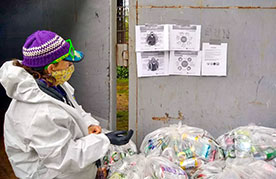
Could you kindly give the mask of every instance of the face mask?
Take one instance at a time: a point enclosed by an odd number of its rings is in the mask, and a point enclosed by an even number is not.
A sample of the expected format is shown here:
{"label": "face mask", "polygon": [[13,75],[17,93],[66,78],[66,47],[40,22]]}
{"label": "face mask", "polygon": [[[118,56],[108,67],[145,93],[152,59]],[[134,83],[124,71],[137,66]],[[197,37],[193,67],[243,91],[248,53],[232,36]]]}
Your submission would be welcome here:
{"label": "face mask", "polygon": [[56,85],[58,85],[62,84],[70,79],[71,76],[74,71],[74,65],[69,66],[67,69],[57,71],[53,71],[51,74],[56,80]]}

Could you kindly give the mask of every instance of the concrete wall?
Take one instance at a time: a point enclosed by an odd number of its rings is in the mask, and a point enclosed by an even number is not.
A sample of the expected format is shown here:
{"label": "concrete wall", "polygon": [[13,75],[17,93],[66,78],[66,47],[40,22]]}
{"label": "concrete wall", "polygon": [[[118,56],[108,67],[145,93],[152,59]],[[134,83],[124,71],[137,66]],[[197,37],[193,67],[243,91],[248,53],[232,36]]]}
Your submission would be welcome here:
{"label": "concrete wall", "polygon": [[[85,56],[84,60],[80,63],[76,65],[76,70],[70,82],[76,88],[76,98],[79,103],[83,105],[84,109],[90,112],[100,120],[104,127],[108,127],[115,128],[116,108],[116,74],[115,67],[116,63],[115,56],[115,21],[115,8],[116,2],[105,0],[98,1],[96,0],[84,0],[80,1],[74,0],[15,0],[11,1],[7,0],[0,1],[0,50],[1,54],[0,58],[1,64],[5,61],[12,58],[17,58],[22,59],[21,49],[27,37],[35,31],[44,29],[53,31],[60,35],[65,39],[70,38],[75,48],[84,52]],[[1,104],[3,99],[8,99],[1,90]]]}
{"label": "concrete wall", "polygon": [[[275,51],[276,43],[276,25],[275,21],[276,17],[276,2],[273,0],[245,0],[241,1],[231,0],[193,0],[189,1],[173,0],[169,1],[165,0],[138,0],[130,2],[130,56],[129,60],[130,66],[130,77],[129,100],[130,98],[129,113],[130,119],[129,126],[136,131],[135,140],[139,146],[145,135],[158,128],[181,121],[188,125],[204,128],[216,137],[236,127],[253,123],[260,125],[272,127],[276,127],[275,118],[276,120],[276,55]],[[137,78],[136,68],[135,45],[135,34],[134,27],[138,24],[145,24],[147,23],[158,23],[197,24],[202,25],[201,42],[205,42],[216,41],[228,43],[228,58],[227,77],[199,77],[177,76],[142,78]],[[167,124],[165,120],[169,120]]]}

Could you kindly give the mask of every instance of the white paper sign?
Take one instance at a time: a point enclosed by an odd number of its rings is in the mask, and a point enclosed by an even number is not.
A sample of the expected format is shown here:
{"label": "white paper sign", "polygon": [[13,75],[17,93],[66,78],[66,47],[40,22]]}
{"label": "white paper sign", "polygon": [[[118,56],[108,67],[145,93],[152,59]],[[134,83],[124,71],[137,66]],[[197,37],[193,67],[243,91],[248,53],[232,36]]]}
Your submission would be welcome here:
{"label": "white paper sign", "polygon": [[180,50],[195,51],[199,51],[200,49],[200,41],[201,29],[201,25],[192,25],[188,26],[178,25],[171,25],[169,26],[170,28],[170,50]]}
{"label": "white paper sign", "polygon": [[169,73],[172,74],[179,75],[183,75],[200,76],[201,58],[201,51],[170,51],[169,69]]}
{"label": "white paper sign", "polygon": [[169,25],[140,25],[136,26],[136,50],[137,52],[144,51],[165,51],[169,50]]}
{"label": "white paper sign", "polygon": [[207,43],[203,43],[203,47],[202,52],[203,52],[202,65],[202,76],[226,76],[227,74],[227,43],[223,43],[219,45],[211,44]]}
{"label": "white paper sign", "polygon": [[158,52],[138,52],[137,55],[137,61],[138,73],[138,77],[155,76],[161,76],[168,75],[168,63],[169,57],[168,52],[160,51],[156,51]]}

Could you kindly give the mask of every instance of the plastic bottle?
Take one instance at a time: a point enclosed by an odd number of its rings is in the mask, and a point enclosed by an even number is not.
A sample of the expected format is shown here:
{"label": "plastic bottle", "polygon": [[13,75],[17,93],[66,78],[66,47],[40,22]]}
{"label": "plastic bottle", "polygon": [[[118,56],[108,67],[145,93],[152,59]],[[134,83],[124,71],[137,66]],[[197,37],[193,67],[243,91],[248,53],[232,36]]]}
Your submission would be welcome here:
{"label": "plastic bottle", "polygon": [[198,156],[206,159],[208,159],[211,152],[211,146],[204,141],[200,136],[187,136],[187,139],[191,142],[192,146],[190,147],[191,153],[195,153],[197,157]]}
{"label": "plastic bottle", "polygon": [[255,154],[254,153],[254,158],[258,160],[270,160],[276,157],[276,149],[272,148],[273,147],[268,147],[268,148],[261,152],[259,152]]}
{"label": "plastic bottle", "polygon": [[267,161],[268,160],[272,159],[276,157],[276,149],[275,149],[271,147],[267,148],[264,152],[266,155],[267,157]]}
{"label": "plastic bottle", "polygon": [[232,145],[227,146],[226,150],[225,151],[225,157],[234,158],[236,157],[235,148],[234,144]]}
{"label": "plastic bottle", "polygon": [[211,153],[209,160],[210,162],[215,160],[216,154],[217,151],[215,150],[214,149]]}
{"label": "plastic bottle", "polygon": [[254,154],[254,158],[257,160],[266,160],[266,156],[263,152],[259,152]]}
{"label": "plastic bottle", "polygon": [[197,143],[196,141],[191,149],[191,151],[195,152],[196,155],[205,159],[208,159],[211,152],[211,146],[209,144],[205,144],[199,141]]}
{"label": "plastic bottle", "polygon": [[186,160],[190,158],[195,157],[195,153],[189,148],[187,149],[186,149],[178,153],[177,152],[177,157],[178,157],[180,161]]}
{"label": "plastic bottle", "polygon": [[181,168],[185,170],[186,169],[194,168],[198,167],[202,165],[202,161],[199,159],[195,158],[191,158],[180,162],[180,164]]}
{"label": "plastic bottle", "polygon": [[220,147],[218,147],[217,150],[216,154],[215,159],[225,159],[225,155],[224,150]]}
{"label": "plastic bottle", "polygon": [[235,145],[235,151],[236,157],[243,158],[250,157],[251,153],[251,149],[252,145],[251,143],[251,139],[246,135],[240,134],[242,135],[238,135],[236,136]]}
{"label": "plastic bottle", "polygon": [[151,150],[153,150],[161,146],[162,146],[163,142],[163,139],[161,138],[152,138],[154,139],[149,139],[148,141],[148,145],[145,146],[145,152],[147,153]]}
{"label": "plastic bottle", "polygon": [[115,174],[114,172],[110,178],[111,179],[125,179],[125,175],[121,173],[115,172]]}

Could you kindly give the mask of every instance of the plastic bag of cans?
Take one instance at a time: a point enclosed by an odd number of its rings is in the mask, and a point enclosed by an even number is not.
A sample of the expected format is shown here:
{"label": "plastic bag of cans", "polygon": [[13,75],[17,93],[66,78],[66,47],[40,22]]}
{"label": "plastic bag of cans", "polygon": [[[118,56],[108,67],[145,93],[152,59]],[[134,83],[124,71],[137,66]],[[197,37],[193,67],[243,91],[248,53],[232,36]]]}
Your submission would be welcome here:
{"label": "plastic bag of cans", "polygon": [[255,161],[254,159],[246,158],[240,158],[230,159],[230,158],[225,161],[223,160],[219,160],[212,162],[200,167],[193,175],[191,178],[194,179],[211,179],[209,178],[216,179],[226,179],[224,178],[231,179],[261,179],[259,178],[265,179],[269,179],[276,178],[276,168],[266,162],[259,160]]}
{"label": "plastic bag of cans", "polygon": [[136,154],[131,156],[130,156],[123,159],[123,162],[117,164],[115,168],[115,166],[113,166],[113,170],[110,171],[107,178],[110,179],[140,179],[144,169],[145,163],[145,156]]}
{"label": "plastic bag of cans", "polygon": [[112,173],[113,170],[116,170],[117,166],[120,166],[124,161],[122,160],[130,156],[137,154],[137,149],[135,144],[130,140],[129,143],[120,146],[112,145],[109,146],[109,149],[105,155],[101,160],[101,168],[108,173]]}
{"label": "plastic bag of cans", "polygon": [[263,160],[269,162],[275,166],[276,162],[276,129],[260,126],[251,125],[247,126],[239,127],[219,137],[217,141],[220,145],[224,151],[225,158],[253,158],[256,160]]}
{"label": "plastic bag of cans", "polygon": [[163,157],[152,156],[146,157],[142,154],[138,155],[136,155],[126,158],[122,164],[111,174],[110,174],[108,178],[111,179],[188,179],[188,177],[187,173],[178,166],[167,159]]}
{"label": "plastic bag of cans", "polygon": [[190,174],[191,174],[201,165],[219,158],[223,159],[223,153],[220,149],[218,145],[211,135],[206,131],[202,129],[180,124],[176,125],[172,125],[168,127],[161,128],[147,135],[144,139],[139,150],[147,156],[161,156],[165,157],[179,166]]}

